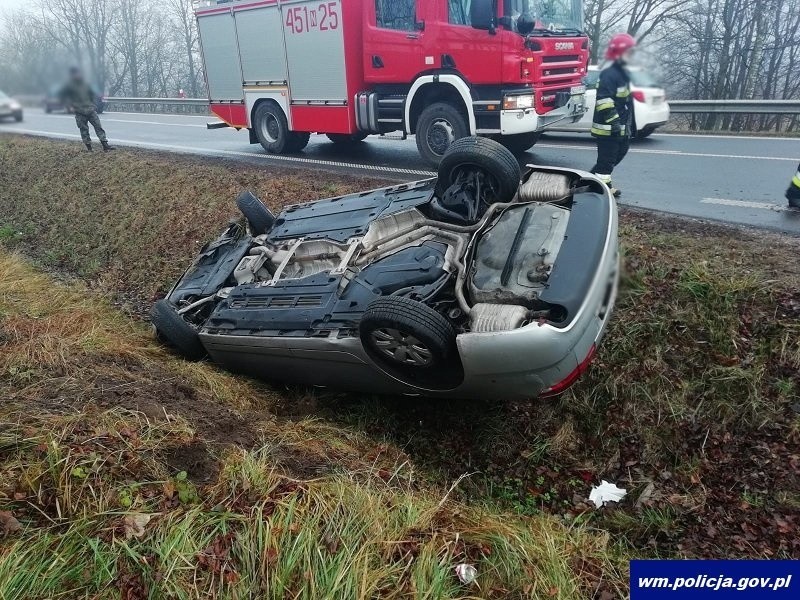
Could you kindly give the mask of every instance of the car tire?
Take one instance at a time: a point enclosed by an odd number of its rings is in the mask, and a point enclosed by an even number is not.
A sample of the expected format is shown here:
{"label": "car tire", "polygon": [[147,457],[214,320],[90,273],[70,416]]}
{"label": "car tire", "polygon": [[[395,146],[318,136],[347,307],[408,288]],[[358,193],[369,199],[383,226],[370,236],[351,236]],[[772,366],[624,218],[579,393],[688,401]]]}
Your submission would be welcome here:
{"label": "car tire", "polygon": [[656,129],[647,127],[643,129],[635,131],[635,135],[636,139],[643,139],[647,138],[652,135]]}
{"label": "car tire", "polygon": [[332,143],[339,145],[355,145],[365,140],[369,134],[367,133],[343,134],[329,133],[325,135]]}
{"label": "car tire", "polygon": [[45,113],[47,114],[51,114],[53,111],[52,107],[50,105],[46,105],[45,108]]}
{"label": "car tire", "polygon": [[364,349],[374,362],[392,375],[404,381],[423,381],[441,376],[446,367],[456,353],[456,334],[451,324],[444,316],[425,304],[408,298],[396,296],[385,296],[372,301],[362,316],[359,325],[359,335]]}
{"label": "car tire", "polygon": [[18,123],[22,122],[23,120],[23,113],[21,112],[19,112],[14,114],[14,121]]}
{"label": "car tire", "polygon": [[496,186],[496,196],[492,202],[505,203],[509,202],[514,198],[520,183],[521,173],[518,161],[510,151],[499,143],[487,138],[475,137],[468,137],[456,141],[449,149],[439,165],[436,192],[437,196],[442,198],[445,192],[455,181],[460,171],[466,168],[474,168],[482,170],[485,174],[494,178]]}
{"label": "car tire", "polygon": [[176,312],[175,307],[166,300],[162,299],[156,302],[151,311],[151,321],[156,332],[158,339],[174,348],[183,357],[192,361],[197,361],[206,357],[207,353],[200,340],[197,331]]}
{"label": "car tire", "polygon": [[540,140],[541,134],[537,132],[535,133],[529,133],[501,136],[497,141],[512,152],[515,155],[524,153],[536,144]]}
{"label": "car tire", "polygon": [[439,102],[431,105],[422,111],[416,126],[416,142],[419,153],[426,161],[435,166],[440,163],[450,146],[456,141],[470,135],[466,119],[462,112],[449,103]]}
{"label": "car tire", "polygon": [[271,211],[261,202],[259,198],[249,191],[243,191],[238,196],[236,200],[237,207],[249,223],[251,231],[256,235],[265,234],[270,230],[275,221],[275,217]]}
{"label": "car tire", "polygon": [[267,152],[273,154],[283,154],[288,152],[299,151],[300,148],[293,146],[298,141],[289,129],[285,113],[276,102],[269,100],[259,104],[254,112],[253,125],[258,141]]}

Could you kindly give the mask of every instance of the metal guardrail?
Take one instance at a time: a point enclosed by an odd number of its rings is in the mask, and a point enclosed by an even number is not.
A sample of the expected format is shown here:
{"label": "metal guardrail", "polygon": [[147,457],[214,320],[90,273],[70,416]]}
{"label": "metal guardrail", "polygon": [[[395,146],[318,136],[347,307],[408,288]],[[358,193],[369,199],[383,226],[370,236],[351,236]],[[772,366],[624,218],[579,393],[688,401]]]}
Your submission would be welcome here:
{"label": "metal guardrail", "polygon": [[180,106],[207,106],[209,103],[208,99],[202,98],[154,98],[132,97],[106,97],[105,102],[109,105],[119,104],[128,105],[147,105],[158,104]]}
{"label": "metal guardrail", "polygon": [[[800,100],[669,100],[671,112],[678,114],[707,113],[730,114],[800,114]],[[202,98],[145,98],[123,97],[110,97],[105,99],[109,106],[119,105],[132,106],[154,106],[158,105],[174,107],[203,107],[209,105],[209,100]]]}
{"label": "metal guardrail", "polygon": [[670,100],[669,104],[672,113],[681,113],[685,114],[700,113],[735,114],[800,114],[800,100]]}

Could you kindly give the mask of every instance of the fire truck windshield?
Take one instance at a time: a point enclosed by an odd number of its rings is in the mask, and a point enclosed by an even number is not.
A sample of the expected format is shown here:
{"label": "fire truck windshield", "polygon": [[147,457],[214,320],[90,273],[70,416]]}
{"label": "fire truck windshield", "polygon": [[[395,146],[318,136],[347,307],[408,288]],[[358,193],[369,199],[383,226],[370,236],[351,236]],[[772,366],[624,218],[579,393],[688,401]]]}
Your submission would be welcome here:
{"label": "fire truck windshield", "polygon": [[560,34],[579,34],[583,28],[583,5],[582,0],[504,0],[503,5],[504,17],[512,22],[514,30],[525,35],[529,33],[542,35],[547,33]]}

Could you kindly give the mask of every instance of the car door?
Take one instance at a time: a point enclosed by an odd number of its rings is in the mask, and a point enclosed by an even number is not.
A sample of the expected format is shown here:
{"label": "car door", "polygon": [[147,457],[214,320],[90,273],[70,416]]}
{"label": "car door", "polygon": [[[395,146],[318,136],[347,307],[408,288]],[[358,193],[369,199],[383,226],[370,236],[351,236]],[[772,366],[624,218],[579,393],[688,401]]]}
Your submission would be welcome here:
{"label": "car door", "polygon": [[422,0],[367,0],[367,12],[364,47],[364,65],[365,81],[371,83],[410,83],[418,73],[424,70],[422,55],[422,46],[425,35],[423,23],[420,19]]}

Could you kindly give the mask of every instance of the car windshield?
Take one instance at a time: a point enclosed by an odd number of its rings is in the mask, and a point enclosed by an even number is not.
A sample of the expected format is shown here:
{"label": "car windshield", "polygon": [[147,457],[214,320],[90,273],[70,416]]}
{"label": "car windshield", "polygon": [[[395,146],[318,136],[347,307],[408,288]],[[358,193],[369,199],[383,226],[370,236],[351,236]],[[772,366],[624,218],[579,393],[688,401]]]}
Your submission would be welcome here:
{"label": "car windshield", "polygon": [[656,79],[649,73],[643,70],[631,70],[630,73],[631,82],[638,87],[660,87],[660,85]]}
{"label": "car windshield", "polygon": [[568,32],[578,32],[582,30],[583,24],[583,5],[582,0],[504,0],[504,16],[509,17],[515,22],[520,15],[527,14],[534,20],[536,30],[547,30],[555,32],[563,31]]}

